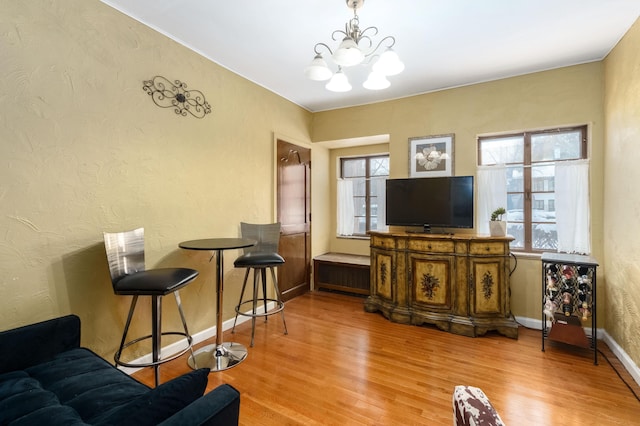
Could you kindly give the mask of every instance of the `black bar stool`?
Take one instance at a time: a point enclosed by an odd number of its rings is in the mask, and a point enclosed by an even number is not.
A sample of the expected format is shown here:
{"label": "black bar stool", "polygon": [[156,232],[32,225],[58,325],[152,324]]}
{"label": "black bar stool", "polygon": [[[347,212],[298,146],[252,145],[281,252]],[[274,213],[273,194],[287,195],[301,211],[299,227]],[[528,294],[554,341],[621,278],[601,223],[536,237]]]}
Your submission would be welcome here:
{"label": "black bar stool", "polygon": [[[232,333],[234,333],[238,315],[248,316],[252,318],[252,330],[250,347],[254,346],[255,325],[256,317],[264,316],[266,322],[269,315],[281,312],[284,328],[284,335],[288,334],[284,314],[284,304],[278,285],[275,272],[275,268],[285,263],[284,258],[277,253],[279,244],[281,223],[265,224],[253,224],[241,222],[241,233],[243,238],[249,238],[257,241],[257,245],[243,249],[243,254],[235,260],[234,266],[238,268],[247,268],[238,304],[235,309],[236,313]],[[248,299],[243,299],[249,274],[253,268],[253,296]],[[267,298],[267,283],[266,272],[269,268],[275,292],[275,298]],[[270,302],[275,304],[275,309],[267,310]],[[263,310],[258,312],[258,304],[262,300]],[[251,305],[251,309],[248,313],[244,311],[246,305]],[[262,298],[258,296],[260,286],[262,289]],[[259,275],[263,284],[259,286],[258,280]]]}
{"label": "black bar stool", "polygon": [[[133,296],[120,345],[114,356],[114,360],[117,365],[136,368],[153,366],[156,387],[159,383],[159,365],[179,357],[190,350],[193,355],[192,344],[192,337],[189,333],[184,315],[178,290],[185,286],[198,276],[198,271],[185,268],[161,268],[145,270],[144,244],[144,228],[139,228],[134,230],[114,233],[104,233],[104,240],[113,289],[116,295],[129,295]],[[139,296],[150,296],[152,317],[151,334],[127,341],[127,335]],[[170,293],[174,294],[184,331],[173,331],[161,332],[162,297]],[[152,349],[152,362],[144,362],[136,363],[121,361],[122,352],[128,347],[147,339],[151,339]],[[187,341],[187,347],[172,355],[161,358],[161,339],[162,335],[176,335],[185,337]]]}

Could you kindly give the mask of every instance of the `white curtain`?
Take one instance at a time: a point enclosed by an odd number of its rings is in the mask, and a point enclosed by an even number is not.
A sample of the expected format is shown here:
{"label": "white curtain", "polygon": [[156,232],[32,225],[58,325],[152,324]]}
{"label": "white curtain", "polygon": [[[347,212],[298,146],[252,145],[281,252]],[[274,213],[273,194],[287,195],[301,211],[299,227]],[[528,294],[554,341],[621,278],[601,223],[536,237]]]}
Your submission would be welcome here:
{"label": "white curtain", "polygon": [[477,233],[482,234],[489,234],[489,224],[491,213],[495,210],[500,207],[507,209],[507,190],[506,167],[502,165],[496,166],[479,166],[477,170],[477,186],[478,198],[476,215],[477,219]]}
{"label": "white curtain", "polygon": [[589,160],[572,161],[558,162],[555,166],[555,201],[558,247],[559,252],[590,254],[590,214],[589,191]]}
{"label": "white curtain", "polygon": [[337,235],[353,235],[354,229],[354,213],[355,215],[353,196],[353,182],[350,180],[339,179],[337,183]]}
{"label": "white curtain", "polygon": [[375,185],[375,193],[377,196],[377,222],[376,231],[384,231],[388,230],[388,226],[386,224],[386,178],[374,178],[372,181],[372,185]]}

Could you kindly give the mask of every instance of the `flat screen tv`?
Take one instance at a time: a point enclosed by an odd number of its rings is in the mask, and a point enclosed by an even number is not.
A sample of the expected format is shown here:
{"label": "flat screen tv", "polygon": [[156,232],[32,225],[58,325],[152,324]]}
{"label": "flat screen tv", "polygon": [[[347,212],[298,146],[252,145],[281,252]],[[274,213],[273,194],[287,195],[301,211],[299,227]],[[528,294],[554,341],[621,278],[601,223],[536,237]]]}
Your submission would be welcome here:
{"label": "flat screen tv", "polygon": [[429,232],[432,227],[447,228],[474,228],[474,181],[473,176],[455,176],[453,177],[417,178],[405,179],[387,179],[386,184],[386,225],[405,226],[421,226],[425,232]]}

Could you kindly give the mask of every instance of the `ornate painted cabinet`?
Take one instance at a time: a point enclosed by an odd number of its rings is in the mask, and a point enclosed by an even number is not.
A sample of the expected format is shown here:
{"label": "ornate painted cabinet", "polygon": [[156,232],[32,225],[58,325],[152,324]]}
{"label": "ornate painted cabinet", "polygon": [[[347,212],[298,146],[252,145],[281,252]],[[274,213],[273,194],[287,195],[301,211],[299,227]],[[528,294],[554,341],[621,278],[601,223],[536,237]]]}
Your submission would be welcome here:
{"label": "ornate painted cabinet", "polygon": [[509,247],[510,237],[481,237],[473,235],[421,234],[400,232],[371,232],[371,287],[370,294],[365,303],[365,309],[369,312],[381,311],[390,321],[415,324],[430,323],[445,331],[474,337],[485,334],[490,329],[512,338],[518,338],[517,324],[510,311],[509,286]]}

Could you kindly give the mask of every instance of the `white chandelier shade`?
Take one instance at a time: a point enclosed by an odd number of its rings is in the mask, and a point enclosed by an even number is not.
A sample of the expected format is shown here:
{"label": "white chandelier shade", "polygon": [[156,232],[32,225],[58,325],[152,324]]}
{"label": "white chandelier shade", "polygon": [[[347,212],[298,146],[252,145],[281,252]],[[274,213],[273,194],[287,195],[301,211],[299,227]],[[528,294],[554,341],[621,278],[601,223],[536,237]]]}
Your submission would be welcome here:
{"label": "white chandelier shade", "polygon": [[305,70],[306,77],[312,80],[317,81],[323,81],[327,80],[331,78],[333,74],[327,65],[323,58],[321,54],[317,54],[310,64]]}
{"label": "white chandelier shade", "polygon": [[379,72],[387,76],[391,76],[396,75],[400,73],[404,70],[404,63],[400,61],[399,57],[395,51],[391,48],[388,48],[378,59],[373,65],[371,69],[375,72]]}
{"label": "white chandelier shade", "polygon": [[390,85],[389,81],[383,73],[379,73],[374,70],[369,75],[367,79],[363,84],[363,87],[370,90],[380,90],[388,88]]}
{"label": "white chandelier shade", "polygon": [[[347,6],[353,10],[354,17],[345,24],[345,30],[336,30],[331,34],[334,41],[340,40],[335,36],[342,33],[342,40],[335,52],[325,43],[317,43],[314,48],[316,56],[304,70],[305,76],[311,80],[318,81],[330,80],[325,86],[327,90],[339,92],[350,91],[352,87],[343,69],[358,65],[371,66],[371,71],[367,79],[363,84],[364,88],[371,90],[380,90],[391,86],[387,76],[394,76],[404,71],[404,65],[397,54],[392,48],[395,44],[395,38],[391,36],[383,37],[375,46],[371,37],[378,34],[378,28],[373,26],[360,30],[357,9],[363,6],[364,0],[346,0]],[[325,60],[320,50],[323,47],[331,56],[332,61],[338,69],[335,74]],[[381,54],[376,53],[380,47],[386,47],[385,51]]]}
{"label": "white chandelier shade", "polygon": [[337,50],[333,53],[332,57],[334,62],[339,65],[344,67],[348,67],[360,64],[364,60],[365,56],[356,43],[353,39],[349,37],[345,37]]}
{"label": "white chandelier shade", "polygon": [[344,73],[340,67],[339,70],[332,76],[330,81],[325,85],[326,89],[335,92],[344,92],[351,91],[352,87],[348,80],[347,76]]}

